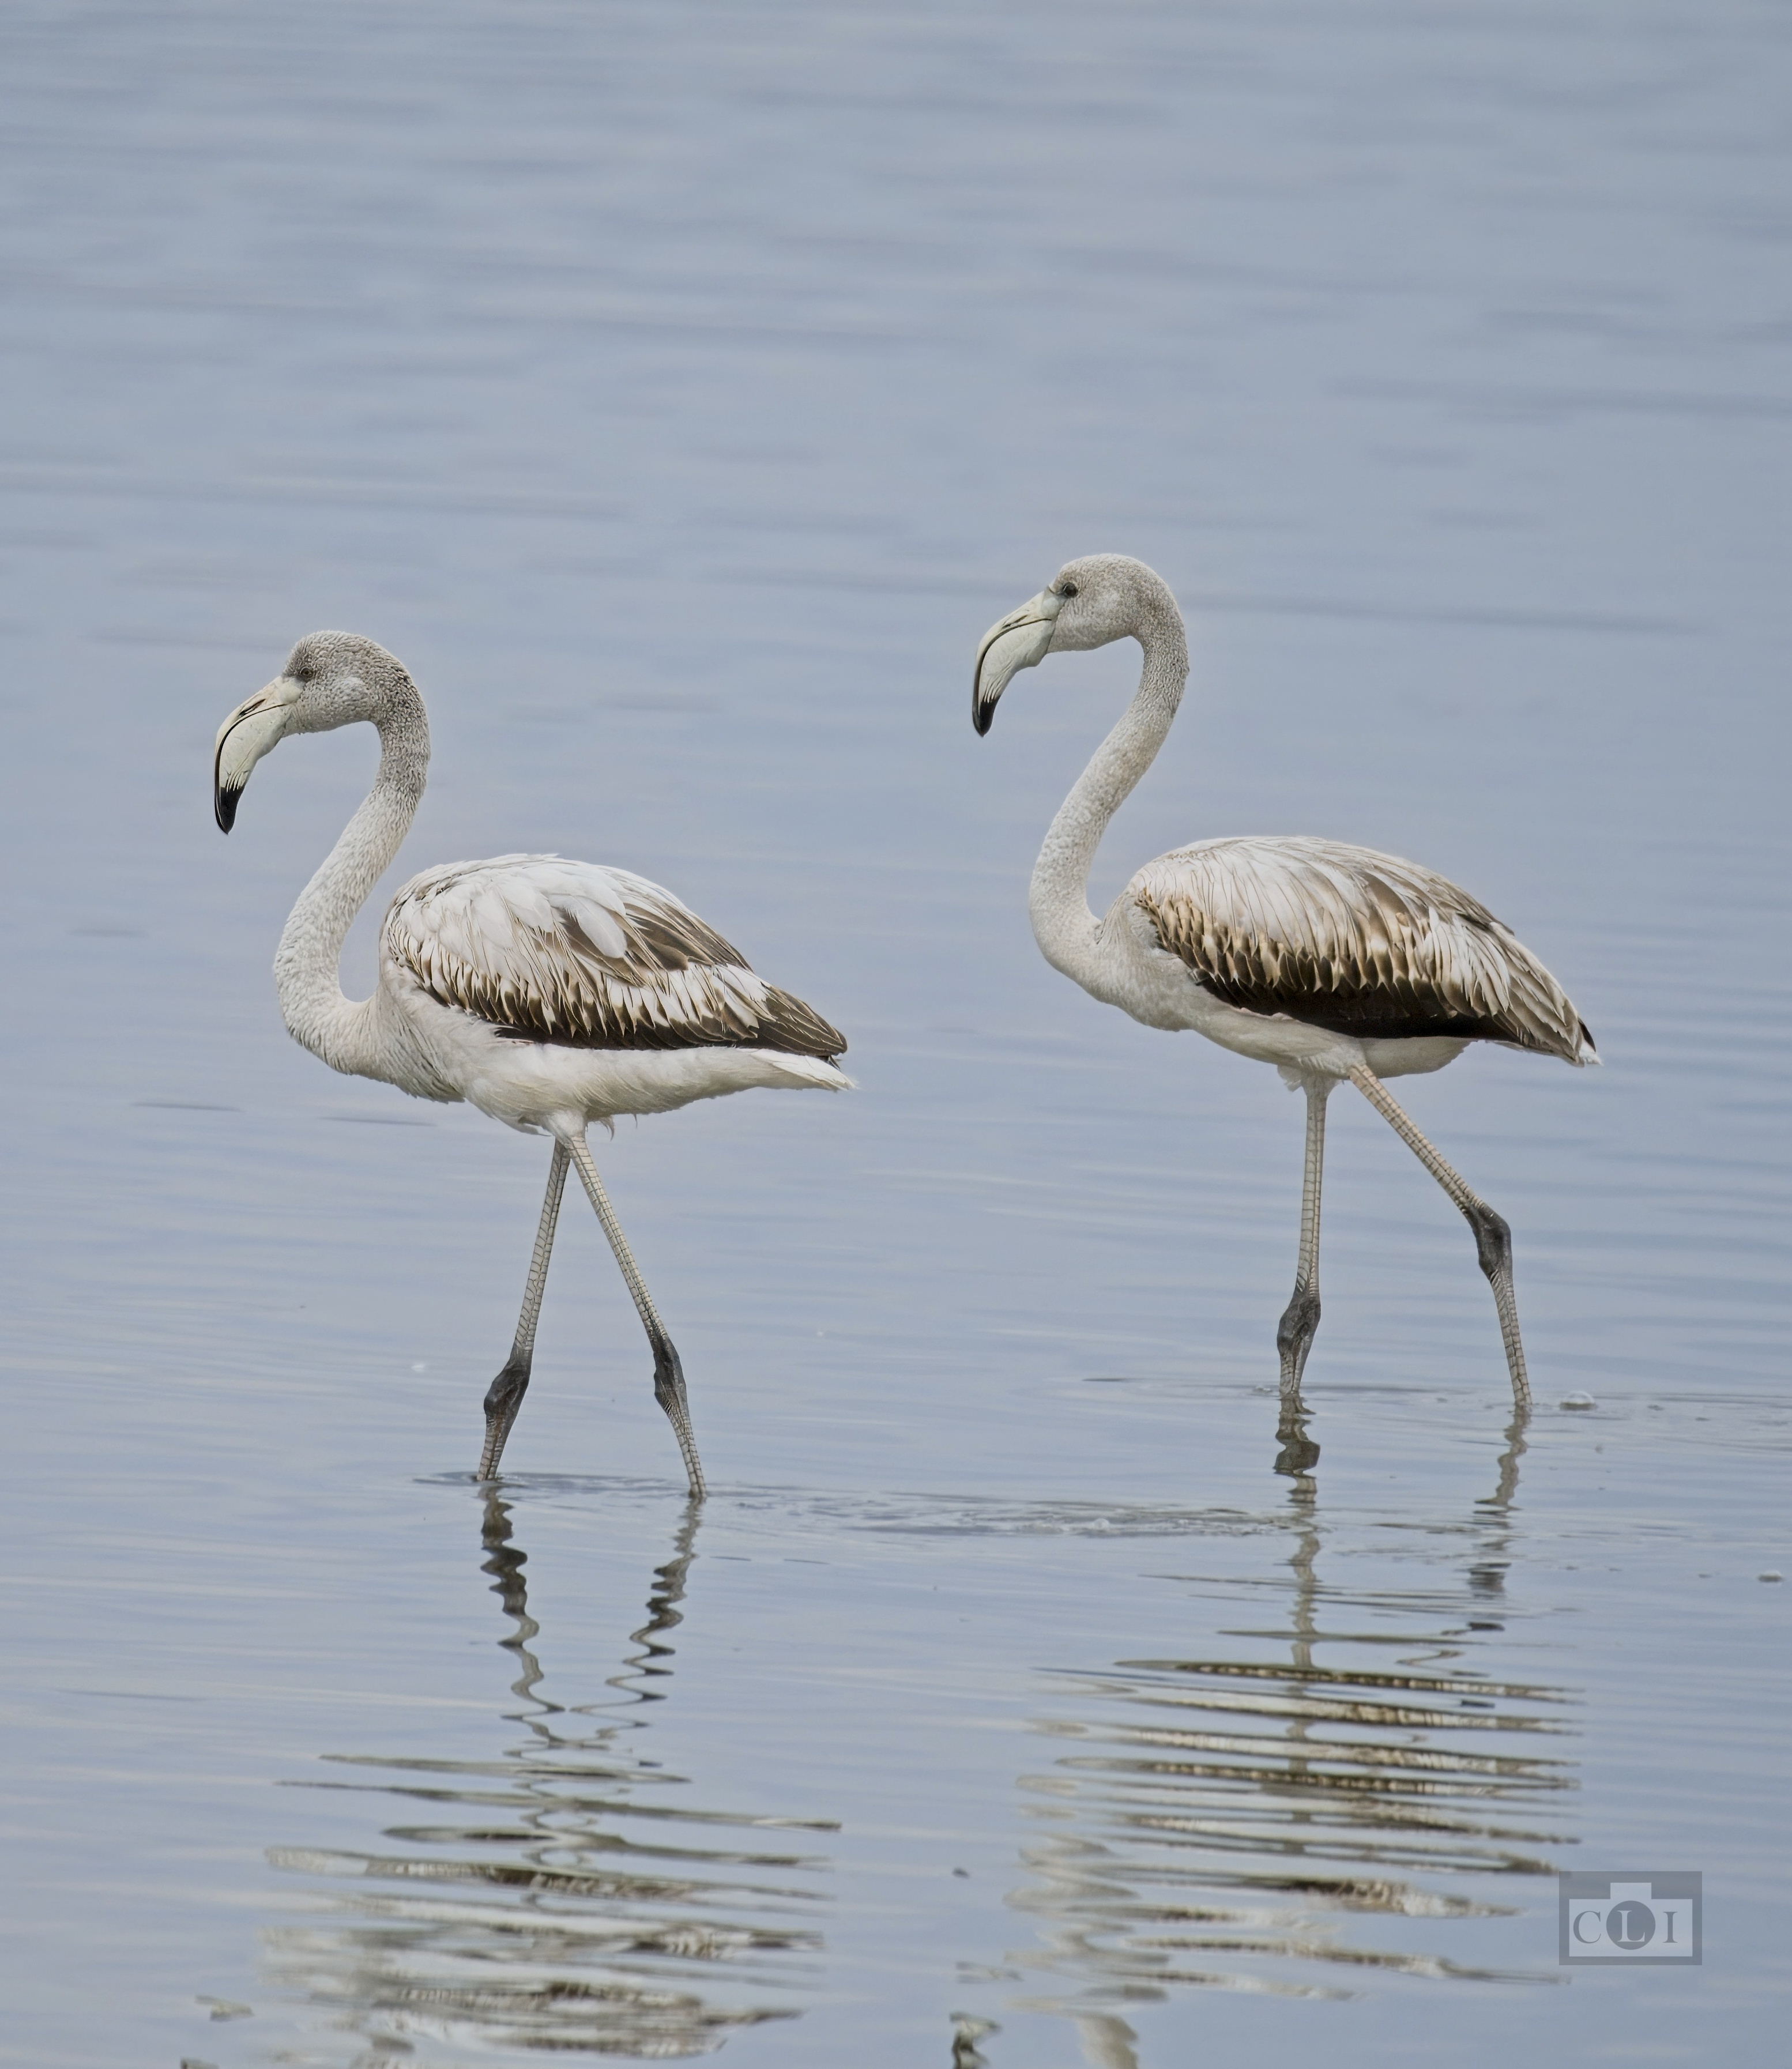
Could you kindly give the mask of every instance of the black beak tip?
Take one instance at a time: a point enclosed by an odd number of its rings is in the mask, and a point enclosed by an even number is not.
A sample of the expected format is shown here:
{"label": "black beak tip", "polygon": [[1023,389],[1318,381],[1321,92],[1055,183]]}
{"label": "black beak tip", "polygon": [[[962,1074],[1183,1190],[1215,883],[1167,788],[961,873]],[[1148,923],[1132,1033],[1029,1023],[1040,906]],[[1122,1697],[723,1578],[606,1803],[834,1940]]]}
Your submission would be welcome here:
{"label": "black beak tip", "polygon": [[979,702],[974,701],[973,720],[974,729],[979,737],[986,737],[992,725],[995,706],[992,704],[986,706]]}
{"label": "black beak tip", "polygon": [[227,835],[232,830],[241,794],[239,790],[219,787],[214,794],[214,814],[219,830]]}

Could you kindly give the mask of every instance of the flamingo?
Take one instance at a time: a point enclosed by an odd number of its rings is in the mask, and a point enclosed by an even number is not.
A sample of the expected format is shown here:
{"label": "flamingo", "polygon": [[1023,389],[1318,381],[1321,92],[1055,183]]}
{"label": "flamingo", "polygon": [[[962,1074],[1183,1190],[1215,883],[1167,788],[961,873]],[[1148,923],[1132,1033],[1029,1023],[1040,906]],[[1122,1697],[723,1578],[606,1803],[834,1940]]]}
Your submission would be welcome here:
{"label": "flamingo", "polygon": [[530,1380],[536,1328],[569,1165],[578,1170],[653,1349],[655,1396],[676,1431],[693,1500],[705,1492],[680,1360],[635,1261],[586,1143],[586,1126],[759,1087],[839,1090],[851,1083],[836,1063],[847,1041],[800,999],[762,981],[740,953],[667,889],[627,871],[535,854],[438,866],[413,878],[394,897],[381,930],[378,982],[370,998],[351,1002],[339,984],[339,954],[352,921],[405,839],[424,791],[431,742],[423,700],[402,664],[369,639],[322,630],[299,639],[276,678],[228,714],[217,736],[214,765],[215,820],[228,835],[253,767],[284,738],[368,721],[378,730],[382,757],[372,789],[291,911],[275,959],[276,986],[287,1030],[332,1069],[390,1083],[414,1097],[471,1104],[517,1130],[553,1137],[550,1168],[513,1347],[484,1398],[486,1426],[478,1478],[492,1479]]}
{"label": "flamingo", "polygon": [[1069,561],[1041,593],[994,625],[979,645],[974,675],[973,724],[986,736],[998,700],[1014,675],[1051,653],[1089,650],[1131,636],[1144,653],[1140,684],[1128,708],[1096,751],[1052,821],[1031,876],[1029,913],[1045,959],[1095,997],[1154,1028],[1194,1030],[1234,1052],[1272,1063],[1307,1100],[1303,1202],[1294,1292],[1277,1329],[1286,1435],[1319,1320],[1320,1208],[1327,1100],[1341,1079],[1351,1083],[1400,1136],[1469,1222],[1496,1304],[1517,1412],[1528,1414],[1530,1391],[1515,1298],[1510,1227],[1443,1159],[1386,1089],[1386,1079],[1440,1070],[1478,1040],[1536,1052],[1580,1066],[1599,1062],[1592,1034],[1553,975],[1486,907],[1431,870],[1374,851],[1308,836],[1211,839],[1161,855],[1137,871],[1100,922],[1087,904],[1087,881],[1104,830],[1161,748],[1180,705],[1189,667],[1184,622],[1169,588],[1137,559],[1103,553]]}

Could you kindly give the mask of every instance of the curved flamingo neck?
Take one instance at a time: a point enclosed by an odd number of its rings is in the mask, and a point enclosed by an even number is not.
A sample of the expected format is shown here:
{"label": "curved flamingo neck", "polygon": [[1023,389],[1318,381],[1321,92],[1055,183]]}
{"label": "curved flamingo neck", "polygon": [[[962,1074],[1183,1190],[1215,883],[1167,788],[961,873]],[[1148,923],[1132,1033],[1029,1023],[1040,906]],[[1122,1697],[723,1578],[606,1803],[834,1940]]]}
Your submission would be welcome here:
{"label": "curved flamingo neck", "polygon": [[386,1076],[384,1051],[374,1023],[377,996],[353,1002],[341,991],[339,971],[340,953],[353,921],[406,837],[424,792],[430,751],[428,725],[422,700],[406,676],[388,689],[386,712],[377,723],[382,747],[380,763],[372,789],[296,901],[283,930],[273,968],[283,1018],[292,1036],[336,1071],[374,1077]]}
{"label": "curved flamingo neck", "polygon": [[1100,961],[1098,923],[1087,901],[1088,881],[1100,841],[1112,818],[1154,760],[1174,720],[1186,685],[1189,664],[1185,631],[1179,615],[1166,599],[1163,606],[1145,610],[1134,630],[1144,654],[1140,684],[1126,711],[1096,750],[1051,823],[1031,877],[1029,912],[1036,940],[1048,962],[1086,988],[1092,988]]}

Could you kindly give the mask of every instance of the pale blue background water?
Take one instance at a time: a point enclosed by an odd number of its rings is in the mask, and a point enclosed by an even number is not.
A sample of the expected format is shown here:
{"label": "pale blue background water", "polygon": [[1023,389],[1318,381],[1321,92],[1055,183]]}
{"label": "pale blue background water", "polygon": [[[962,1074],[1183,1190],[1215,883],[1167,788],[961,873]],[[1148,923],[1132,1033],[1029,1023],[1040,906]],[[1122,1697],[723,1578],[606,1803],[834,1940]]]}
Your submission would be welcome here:
{"label": "pale blue background water", "polygon": [[[1182,2064],[1768,2060],[1786,2016],[1790,27],[1782,8],[1676,5],[28,5],[2,31],[6,2060],[29,2065],[521,2061],[723,2047],[738,2063]],[[228,844],[210,822],[210,742],[299,632],[346,626],[410,665],[431,701],[437,760],[395,878],[520,847],[614,860],[671,884],[852,1039],[852,1099],[745,1099],[627,1125],[602,1157],[688,1373],[714,1494],[693,1535],[638,1328],[582,1209],[568,1217],[503,1510],[466,1479],[508,1341],[546,1161],[538,1144],[331,1077],[281,1032],[267,973],[281,918],[357,798],[370,738],[308,741],[259,772]],[[1360,1102],[1335,1100],[1310,1484],[1272,1471],[1274,1332],[1292,1268],[1300,1116],[1272,1072],[1133,1026],[1039,959],[1023,913],[1043,823],[1131,679],[1129,649],[1023,677],[979,743],[967,692],[981,630],[1068,556],[1116,549],[1159,568],[1189,611],[1195,674],[1184,714],[1116,829],[1096,891],[1202,834],[1323,831],[1414,855],[1471,887],[1563,977],[1607,1058],[1602,1074],[1488,1051],[1408,1103],[1515,1230],[1539,1414],[1516,1446],[1487,1291],[1459,1221]],[[1700,1868],[1708,1954],[1699,1970],[1575,1973],[1556,1961],[1557,1868]]]}

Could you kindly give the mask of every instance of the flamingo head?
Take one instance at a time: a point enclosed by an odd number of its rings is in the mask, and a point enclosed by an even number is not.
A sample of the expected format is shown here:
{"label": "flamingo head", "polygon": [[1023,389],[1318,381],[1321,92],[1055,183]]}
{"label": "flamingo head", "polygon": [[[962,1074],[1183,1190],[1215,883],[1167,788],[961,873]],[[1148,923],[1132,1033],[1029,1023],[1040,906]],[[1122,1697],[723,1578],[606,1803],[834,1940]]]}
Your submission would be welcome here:
{"label": "flamingo head", "polygon": [[1165,614],[1179,625],[1179,615],[1169,586],[1144,563],[1121,554],[1097,554],[1068,561],[1043,591],[990,628],[979,647],[974,674],[973,724],[979,735],[988,734],[996,704],[1011,678],[1022,669],[1036,665],[1047,653],[1090,650],[1127,636],[1139,636],[1149,620]]}
{"label": "flamingo head", "polygon": [[239,799],[256,763],[282,740],[294,733],[323,732],[365,720],[382,725],[392,711],[394,692],[401,683],[416,704],[415,691],[400,663],[374,642],[351,634],[323,630],[304,636],[294,646],[280,674],[228,715],[216,736],[214,767],[214,816],[220,830],[227,834],[234,825]]}

